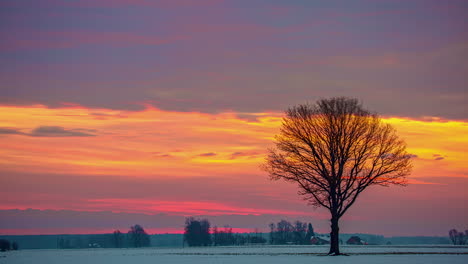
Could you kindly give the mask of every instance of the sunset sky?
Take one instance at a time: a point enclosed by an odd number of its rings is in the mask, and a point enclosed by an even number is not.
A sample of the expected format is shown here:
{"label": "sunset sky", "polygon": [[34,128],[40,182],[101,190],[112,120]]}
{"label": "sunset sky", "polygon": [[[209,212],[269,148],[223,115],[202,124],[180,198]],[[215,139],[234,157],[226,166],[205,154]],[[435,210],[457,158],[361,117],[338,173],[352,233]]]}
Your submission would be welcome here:
{"label": "sunset sky", "polygon": [[464,1],[370,1],[310,1],[248,0],[242,1],[190,0],[2,0],[0,8],[0,234],[38,234],[111,232],[137,223],[154,233],[182,231],[185,216],[207,217],[215,226],[231,225],[237,231],[267,230],[269,222],[284,219],[310,221],[318,232],[329,232],[329,212],[309,206],[297,194],[297,185],[271,181],[259,167],[279,130],[284,110],[289,106],[334,96],[356,97],[396,128],[413,157],[414,168],[407,187],[372,187],[365,191],[343,219],[340,230],[345,233],[370,233],[388,235],[447,235],[450,228],[468,229],[468,110],[467,86],[468,82],[468,3]]}

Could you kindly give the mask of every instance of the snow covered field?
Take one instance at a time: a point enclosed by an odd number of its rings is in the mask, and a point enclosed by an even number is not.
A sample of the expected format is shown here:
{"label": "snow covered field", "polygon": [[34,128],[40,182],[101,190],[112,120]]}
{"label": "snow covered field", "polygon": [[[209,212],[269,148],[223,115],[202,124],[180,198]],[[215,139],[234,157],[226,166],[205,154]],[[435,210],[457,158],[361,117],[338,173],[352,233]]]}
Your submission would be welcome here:
{"label": "snow covered field", "polygon": [[220,247],[198,248],[155,248],[133,249],[88,249],[66,250],[23,250],[0,253],[0,264],[47,263],[53,264],[64,263],[76,264],[81,263],[194,263],[270,263],[274,264],[281,263],[373,263],[468,263],[468,247],[442,246],[342,246],[342,251],[351,255],[349,256],[330,257],[319,255],[327,252],[327,246],[257,246],[255,247]]}

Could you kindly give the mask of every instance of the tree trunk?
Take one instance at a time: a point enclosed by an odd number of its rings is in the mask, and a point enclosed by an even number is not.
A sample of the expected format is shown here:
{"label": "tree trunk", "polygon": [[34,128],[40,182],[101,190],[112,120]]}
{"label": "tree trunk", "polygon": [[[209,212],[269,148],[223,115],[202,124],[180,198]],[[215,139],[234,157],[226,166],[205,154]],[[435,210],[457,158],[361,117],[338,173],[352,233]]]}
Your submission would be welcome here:
{"label": "tree trunk", "polygon": [[337,216],[333,215],[332,214],[331,223],[330,243],[330,248],[329,255],[340,255],[339,246],[339,227],[338,223],[339,219]]}

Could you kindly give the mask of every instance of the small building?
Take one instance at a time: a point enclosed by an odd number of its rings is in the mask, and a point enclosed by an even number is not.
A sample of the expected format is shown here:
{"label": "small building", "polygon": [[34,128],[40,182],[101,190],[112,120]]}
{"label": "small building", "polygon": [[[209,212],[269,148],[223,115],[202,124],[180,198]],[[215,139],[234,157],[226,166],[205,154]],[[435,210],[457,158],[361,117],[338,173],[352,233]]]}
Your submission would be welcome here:
{"label": "small building", "polygon": [[367,245],[367,243],[359,237],[357,236],[353,236],[349,238],[346,243],[349,245]]}
{"label": "small building", "polygon": [[97,243],[91,243],[87,246],[90,248],[101,248],[101,245]]}
{"label": "small building", "polygon": [[311,238],[310,243],[312,245],[321,245],[330,244],[330,241],[326,240],[316,236],[315,236]]}

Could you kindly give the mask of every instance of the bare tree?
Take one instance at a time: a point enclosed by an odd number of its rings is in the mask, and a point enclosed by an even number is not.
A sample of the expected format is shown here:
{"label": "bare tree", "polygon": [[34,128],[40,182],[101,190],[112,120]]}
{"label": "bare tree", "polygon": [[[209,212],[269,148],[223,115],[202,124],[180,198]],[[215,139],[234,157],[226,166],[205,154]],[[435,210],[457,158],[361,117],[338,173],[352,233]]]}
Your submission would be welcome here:
{"label": "bare tree", "polygon": [[[206,219],[196,219],[192,217],[188,217],[190,218],[186,218],[185,224],[184,239],[184,244],[186,241],[189,246],[210,246],[212,242],[210,234],[210,222]],[[219,236],[219,232],[217,229],[218,234]]]}
{"label": "bare tree", "polygon": [[449,231],[449,235],[450,239],[454,245],[455,245],[459,244],[457,242],[458,231],[456,229],[452,229]]}
{"label": "bare tree", "polygon": [[129,232],[128,230],[129,241],[132,247],[146,247],[150,246],[151,242],[150,241],[150,237],[146,232],[143,227],[137,224],[138,225],[131,226]]}
{"label": "bare tree", "polygon": [[124,237],[120,230],[115,230],[113,233],[112,241],[113,245],[115,248],[119,248],[123,247],[123,243]]}
{"label": "bare tree", "polygon": [[465,245],[468,241],[468,230],[465,230],[465,233],[461,232],[459,232],[455,229],[453,229],[449,231],[449,235],[450,239],[454,245]]}
{"label": "bare tree", "polygon": [[262,166],[269,174],[271,179],[276,180],[280,179],[298,184],[300,194],[314,206],[327,208],[331,213],[330,255],[339,255],[339,220],[354,203],[361,192],[371,185],[380,185],[387,186],[391,184],[406,185],[406,177],[411,171],[411,163],[410,156],[406,151],[406,146],[403,140],[399,139],[394,128],[390,125],[382,122],[379,116],[364,109],[357,99],[340,97],[320,100],[314,105],[298,105],[287,110],[279,134],[275,138],[276,148],[270,149],[266,161]]}

